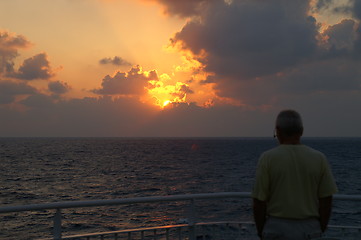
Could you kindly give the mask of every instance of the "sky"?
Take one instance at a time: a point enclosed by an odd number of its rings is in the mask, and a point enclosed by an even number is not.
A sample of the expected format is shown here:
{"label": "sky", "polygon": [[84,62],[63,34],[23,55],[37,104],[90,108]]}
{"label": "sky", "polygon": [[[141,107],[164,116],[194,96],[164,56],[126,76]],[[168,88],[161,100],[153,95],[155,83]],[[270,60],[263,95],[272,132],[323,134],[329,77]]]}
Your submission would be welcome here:
{"label": "sky", "polygon": [[361,0],[181,0],[0,0],[0,137],[272,137],[275,119],[279,111],[286,109],[295,109],[303,116],[305,130],[303,135],[313,137],[361,137]]}

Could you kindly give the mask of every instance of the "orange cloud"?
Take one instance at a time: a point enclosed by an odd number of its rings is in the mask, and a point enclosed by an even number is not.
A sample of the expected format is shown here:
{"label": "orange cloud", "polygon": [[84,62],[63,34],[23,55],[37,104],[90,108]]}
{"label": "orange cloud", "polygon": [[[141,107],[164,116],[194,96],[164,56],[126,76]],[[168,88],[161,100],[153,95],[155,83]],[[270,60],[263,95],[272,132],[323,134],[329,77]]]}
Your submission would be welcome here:
{"label": "orange cloud", "polygon": [[164,74],[162,79],[161,77],[158,81],[153,81],[149,82],[149,87],[147,88],[149,97],[151,97],[153,104],[155,104],[161,107],[163,107],[169,104],[170,103],[182,103],[187,102],[187,94],[192,94],[193,92],[190,88],[188,84],[181,82],[176,82],[175,84],[169,83],[163,79],[165,79]]}

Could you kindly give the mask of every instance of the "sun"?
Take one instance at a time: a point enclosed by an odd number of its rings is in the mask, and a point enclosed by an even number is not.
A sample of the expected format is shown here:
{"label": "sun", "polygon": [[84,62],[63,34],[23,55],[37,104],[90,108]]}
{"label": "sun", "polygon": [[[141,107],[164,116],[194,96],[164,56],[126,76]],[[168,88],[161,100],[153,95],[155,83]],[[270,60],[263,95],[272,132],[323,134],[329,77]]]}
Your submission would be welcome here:
{"label": "sun", "polygon": [[165,107],[171,103],[173,102],[169,100],[165,100],[163,103],[163,109]]}

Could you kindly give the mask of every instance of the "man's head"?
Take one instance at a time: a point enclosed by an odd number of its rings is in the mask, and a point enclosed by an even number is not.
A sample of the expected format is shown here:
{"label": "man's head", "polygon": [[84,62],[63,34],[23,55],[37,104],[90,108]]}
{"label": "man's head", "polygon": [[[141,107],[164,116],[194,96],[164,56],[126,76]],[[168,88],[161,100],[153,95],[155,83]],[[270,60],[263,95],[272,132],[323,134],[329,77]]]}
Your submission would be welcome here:
{"label": "man's head", "polygon": [[299,113],[293,110],[284,110],[279,113],[276,120],[276,125],[277,135],[288,138],[286,137],[298,137],[302,136],[303,132],[303,126],[302,119]]}

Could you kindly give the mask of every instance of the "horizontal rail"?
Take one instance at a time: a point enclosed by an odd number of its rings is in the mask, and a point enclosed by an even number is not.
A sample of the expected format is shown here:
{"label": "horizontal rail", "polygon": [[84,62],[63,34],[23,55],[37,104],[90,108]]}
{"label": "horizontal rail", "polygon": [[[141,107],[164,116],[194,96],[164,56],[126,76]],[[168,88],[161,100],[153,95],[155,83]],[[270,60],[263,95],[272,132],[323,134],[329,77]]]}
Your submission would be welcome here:
{"label": "horizontal rail", "polygon": [[189,225],[187,224],[178,224],[180,225],[175,225],[159,226],[155,227],[139,228],[122,230],[106,232],[94,233],[88,233],[75,235],[63,237],[62,239],[72,239],[77,238],[92,237],[96,237],[101,235],[105,236],[106,235],[118,234],[125,233],[132,233],[149,231],[156,230],[172,229],[177,228],[182,228],[189,227]]}
{"label": "horizontal rail", "polygon": [[182,201],[187,200],[206,199],[229,198],[248,198],[252,195],[248,192],[225,192],[223,193],[214,193],[194,194],[176,195],[162,196],[140,197],[120,199],[99,200],[79,201],[71,201],[59,202],[40,204],[35,204],[14,206],[10,206],[0,207],[0,213],[18,212],[27,211],[32,211],[48,209],[64,209],[69,208],[92,207],[100,206],[121,205],[125,204],[146,203],[158,202],[171,201]]}
{"label": "horizontal rail", "polygon": [[[192,225],[186,224],[178,224],[174,225],[170,225],[162,226],[151,227],[139,228],[129,229],[114,231],[107,232],[89,233],[75,235],[63,237],[62,239],[69,239],[86,238],[110,235],[126,233],[133,233],[150,231],[157,230],[177,229],[180,228],[188,228]],[[253,222],[239,221],[218,221],[216,222],[202,222],[196,223],[191,226],[202,226],[227,225],[236,224],[240,225],[241,224],[254,225],[254,223]],[[45,240],[47,239],[42,239]]]}
{"label": "horizontal rail", "polygon": [[361,201],[361,195],[349,195],[341,194],[337,194],[333,196],[334,199],[339,200],[355,201]]}
{"label": "horizontal rail", "polygon": [[[143,203],[147,203],[167,201],[182,201],[187,200],[206,199],[229,198],[251,198],[251,192],[224,192],[222,193],[212,193],[194,194],[176,195],[162,196],[140,197],[120,199],[97,200],[81,201],[69,201],[49,203],[39,204],[22,205],[14,206],[6,206],[0,207],[0,213],[20,212],[25,211],[33,211],[49,209],[64,209],[69,208],[92,207],[102,206],[119,205],[128,204]],[[337,194],[333,196],[335,200],[361,201],[361,195],[345,195]]]}

